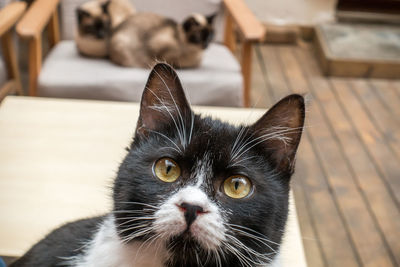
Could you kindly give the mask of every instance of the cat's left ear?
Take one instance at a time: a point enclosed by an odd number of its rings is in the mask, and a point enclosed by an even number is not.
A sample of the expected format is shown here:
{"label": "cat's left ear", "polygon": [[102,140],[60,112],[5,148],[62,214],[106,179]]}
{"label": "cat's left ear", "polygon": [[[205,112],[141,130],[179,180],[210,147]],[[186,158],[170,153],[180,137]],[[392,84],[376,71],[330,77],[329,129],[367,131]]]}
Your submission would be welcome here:
{"label": "cat's left ear", "polygon": [[111,21],[111,25],[112,29],[114,29],[129,18],[132,14],[133,15],[136,11],[130,0],[118,1],[114,1],[108,0],[107,9],[107,13],[110,17]]}
{"label": "cat's left ear", "polygon": [[206,15],[206,19],[208,23],[209,24],[213,24],[213,22],[215,18],[217,15],[217,13],[214,13],[214,14],[207,16]]}
{"label": "cat's left ear", "polygon": [[102,12],[105,14],[109,14],[109,7],[111,2],[112,1],[108,0],[107,1],[101,4]]}
{"label": "cat's left ear", "polygon": [[251,126],[259,139],[264,146],[267,153],[277,168],[281,171],[292,173],[294,168],[295,155],[299,144],[303,129],[305,116],[305,109],[304,98],[300,95],[294,94],[286,97],[281,100],[276,104],[254,124]]}
{"label": "cat's left ear", "polygon": [[192,113],[180,81],[175,70],[169,65],[164,63],[160,63],[155,65],[150,74],[142,96],[141,102],[140,113],[136,132],[140,134],[145,134],[149,131],[157,129],[160,125],[174,123],[180,125],[185,123],[186,119],[192,115]]}

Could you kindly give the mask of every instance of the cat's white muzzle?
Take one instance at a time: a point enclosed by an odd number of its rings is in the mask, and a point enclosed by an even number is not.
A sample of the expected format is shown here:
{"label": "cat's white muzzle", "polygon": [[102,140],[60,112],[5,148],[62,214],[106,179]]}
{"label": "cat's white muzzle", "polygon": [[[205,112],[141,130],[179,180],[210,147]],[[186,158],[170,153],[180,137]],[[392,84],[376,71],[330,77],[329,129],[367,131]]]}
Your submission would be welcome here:
{"label": "cat's white muzzle", "polygon": [[[155,214],[156,219],[153,224],[155,230],[160,237],[166,240],[179,235],[186,231],[205,249],[210,250],[216,250],[225,239],[225,228],[222,217],[216,205],[210,201],[206,194],[199,187],[189,186],[180,190],[169,198],[165,203],[161,205],[159,209]],[[187,203],[194,206],[200,206],[204,211],[197,215],[192,224],[188,227],[184,212],[180,207],[182,203]]]}

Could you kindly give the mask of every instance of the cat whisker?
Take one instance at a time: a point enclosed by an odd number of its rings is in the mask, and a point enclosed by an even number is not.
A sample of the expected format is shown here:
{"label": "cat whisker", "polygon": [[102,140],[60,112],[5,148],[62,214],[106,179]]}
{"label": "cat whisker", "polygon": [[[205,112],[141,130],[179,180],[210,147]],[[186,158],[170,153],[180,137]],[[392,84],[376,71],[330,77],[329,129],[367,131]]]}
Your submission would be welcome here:
{"label": "cat whisker", "polygon": [[[144,215],[146,216],[151,215],[150,210],[149,212],[145,211],[147,212],[139,211],[135,211],[137,212],[129,212],[129,215],[134,215],[132,216],[127,216],[116,218],[114,219],[118,221],[118,220],[122,220],[135,218],[139,216],[140,215]],[[117,214],[119,213],[115,213],[113,214]],[[120,214],[124,214],[126,213],[122,213]],[[151,211],[152,213],[154,212],[152,211]]]}
{"label": "cat whisker", "polygon": [[[138,232],[136,232],[133,234],[129,235],[125,238],[121,240],[123,244],[124,243],[128,243],[134,239],[139,238],[137,237],[142,237],[152,232],[152,229],[147,227],[149,226],[147,225],[142,225],[142,228],[146,228],[145,229]],[[125,230],[127,230],[126,228]],[[131,230],[133,230],[132,228]],[[125,232],[124,230],[123,232]],[[120,233],[122,233],[121,231]]]}
{"label": "cat whisker", "polygon": [[176,148],[172,148],[171,146],[171,148],[181,154],[183,153],[179,146],[167,136],[157,131],[152,130],[148,129],[148,131],[153,133],[158,134],[163,137],[165,138],[173,144]]}
{"label": "cat whisker", "polygon": [[[149,215],[150,210],[148,213],[147,211],[143,212],[131,210],[116,210],[118,211],[113,211],[110,213],[115,214],[124,214],[131,215],[135,216],[139,214],[144,214]],[[122,217],[118,218],[118,220],[121,220],[119,219]]]}
{"label": "cat whisker", "polygon": [[[119,210],[123,212],[120,212],[121,213],[128,213],[133,215],[134,214],[146,214],[153,213],[157,210],[153,208],[149,209],[150,208],[145,208],[141,210],[130,210],[129,212],[126,210]],[[114,211],[114,214],[118,214],[119,212],[119,211]]]}
{"label": "cat whisker", "polygon": [[[271,260],[261,255],[254,254],[254,251],[250,250],[251,249],[246,249],[246,247],[241,247],[241,245],[236,243],[234,243],[234,245],[241,249],[235,249],[235,255],[236,255],[238,259],[242,259],[242,265],[244,266],[252,266],[250,267],[259,266],[266,266]],[[245,265],[243,265],[244,261]]]}
{"label": "cat whisker", "polygon": [[[225,224],[231,229],[234,230],[238,230],[242,229],[244,231],[249,231],[259,236],[251,235],[258,238],[275,245],[279,245],[279,244],[270,240],[264,235],[250,228],[244,226],[228,223]],[[249,234],[251,233],[246,232]],[[239,228],[241,229],[238,229]]]}
{"label": "cat whisker", "polygon": [[153,220],[156,218],[154,217],[137,217],[130,219],[126,218],[124,218],[129,220],[123,222],[117,225],[120,226],[121,226],[132,223],[133,222],[144,220]]}
{"label": "cat whisker", "polygon": [[[138,224],[136,225],[132,225],[128,228],[124,229],[118,231],[119,234],[122,234],[129,231],[145,228],[149,226],[150,225],[142,224]],[[139,232],[135,232],[134,234],[138,233]]]}
{"label": "cat whisker", "polygon": [[129,201],[115,201],[115,203],[126,204],[136,204],[145,206],[156,209],[156,210],[160,207],[157,207],[157,206],[146,203],[141,202]]}
{"label": "cat whisker", "polygon": [[256,133],[261,131],[257,131],[247,138],[246,140],[241,147],[237,152],[237,153],[232,156],[235,157],[236,157],[238,153],[248,145],[260,139],[268,137],[271,139],[278,138],[276,139],[280,139],[281,138],[283,133],[287,133],[291,131],[297,130],[303,128],[298,128],[284,127],[274,126],[276,127],[271,127],[266,131],[263,132],[267,132],[249,142],[247,141]]}
{"label": "cat whisker", "polygon": [[[271,260],[270,255],[276,254],[276,252],[270,253],[260,253],[250,248],[242,243],[242,242],[232,235],[228,234],[227,237],[228,241],[229,241],[227,246],[226,246],[232,253],[238,257],[238,259],[242,259],[244,262],[250,266],[254,266],[252,264],[261,265],[269,263]],[[242,249],[247,255],[247,256],[243,253],[238,250],[238,249]],[[231,246],[230,247],[229,242],[233,243],[236,246]],[[243,266],[243,262],[241,262],[242,264]]]}
{"label": "cat whisker", "polygon": [[243,139],[241,141],[240,146],[238,146],[238,148],[234,151],[236,152],[232,154],[232,159],[235,159],[240,152],[247,144],[252,137],[253,139],[254,133],[252,133],[244,139],[244,136]]}
{"label": "cat whisker", "polygon": [[242,235],[250,238],[254,240],[252,241],[258,241],[253,243],[257,244],[257,242],[259,242],[264,245],[266,246],[274,252],[276,251],[272,248],[272,247],[262,240],[254,236],[243,231],[240,231],[236,229],[236,233],[237,232]]}
{"label": "cat whisker", "polygon": [[181,113],[180,110],[177,105],[175,100],[169,87],[162,76],[154,69],[154,71],[163,83],[165,87],[166,87],[171,98],[175,106],[178,113],[181,124],[182,135],[183,137],[181,141],[184,148],[186,147],[187,143],[186,137],[186,133],[185,129],[186,129],[184,121]]}
{"label": "cat whisker", "polygon": [[[173,121],[181,142],[184,148],[185,148],[185,146],[183,140],[183,135],[181,131],[178,126],[178,124],[170,110],[171,109],[168,109],[164,101],[157,96],[150,88],[146,87],[147,91],[148,90],[156,97],[160,104],[164,106],[165,108],[165,109]],[[176,108],[180,115],[180,112],[176,104],[174,99],[171,94],[169,87],[167,87],[170,94],[174,102]],[[167,86],[165,83],[164,79],[156,72],[157,75],[161,78],[163,83]]]}
{"label": "cat whisker", "polygon": [[129,213],[131,214],[135,214],[135,216],[131,216],[116,218],[114,219],[118,221],[119,220],[124,220],[128,219],[139,218],[138,215],[144,215],[148,216],[149,214],[145,212],[137,212],[133,213]]}
{"label": "cat whisker", "polygon": [[[300,133],[299,129],[302,129],[302,127],[297,128],[293,128],[283,127],[287,129],[279,131],[272,132],[264,134],[258,137],[253,139],[249,142],[242,146],[240,150],[236,154],[232,156],[232,160],[233,160],[239,157],[251,149],[255,146],[261,143],[271,139],[277,139],[285,143],[286,145],[291,139],[291,138],[284,135],[285,134]],[[244,149],[246,150],[242,151],[240,151]],[[246,147],[249,146],[251,147]]]}
{"label": "cat whisker", "polygon": [[[151,236],[144,241],[142,243],[138,249],[136,253],[135,259],[139,254],[140,250],[143,248],[150,247],[152,243],[156,240],[157,240],[158,235],[155,235]],[[148,228],[151,229],[151,228],[152,227]]]}
{"label": "cat whisker", "polygon": [[195,116],[193,112],[191,112],[191,126],[189,134],[189,138],[188,142],[189,144],[191,143],[192,135],[194,127],[194,120]]}
{"label": "cat whisker", "polygon": [[250,159],[257,158],[257,156],[248,156],[250,157],[246,157],[234,162],[232,162],[227,166],[230,167],[237,166],[241,166],[245,167],[247,166],[240,165],[240,163],[245,161],[249,161]]}
{"label": "cat whisker", "polygon": [[220,249],[215,250],[213,251],[216,264],[217,267],[222,267],[222,263],[220,253]]}
{"label": "cat whisker", "polygon": [[243,255],[240,251],[230,244],[228,243],[226,243],[225,246],[226,249],[231,252],[231,254],[235,255],[243,267],[250,266],[248,267],[252,267],[252,265],[247,256]]}
{"label": "cat whisker", "polygon": [[231,150],[231,155],[235,154],[237,146],[240,144],[242,136],[243,136],[245,130],[249,129],[248,128],[244,126],[241,126],[241,128],[235,140]]}

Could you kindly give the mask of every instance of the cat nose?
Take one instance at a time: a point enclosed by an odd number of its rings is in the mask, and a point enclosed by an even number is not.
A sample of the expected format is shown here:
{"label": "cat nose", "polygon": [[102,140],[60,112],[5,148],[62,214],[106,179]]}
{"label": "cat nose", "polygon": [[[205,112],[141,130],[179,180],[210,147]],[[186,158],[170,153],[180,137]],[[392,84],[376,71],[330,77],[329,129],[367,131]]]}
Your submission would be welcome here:
{"label": "cat nose", "polygon": [[194,222],[198,215],[205,213],[204,209],[201,206],[189,204],[189,203],[184,202],[179,205],[178,206],[180,210],[184,212],[184,216],[188,227]]}

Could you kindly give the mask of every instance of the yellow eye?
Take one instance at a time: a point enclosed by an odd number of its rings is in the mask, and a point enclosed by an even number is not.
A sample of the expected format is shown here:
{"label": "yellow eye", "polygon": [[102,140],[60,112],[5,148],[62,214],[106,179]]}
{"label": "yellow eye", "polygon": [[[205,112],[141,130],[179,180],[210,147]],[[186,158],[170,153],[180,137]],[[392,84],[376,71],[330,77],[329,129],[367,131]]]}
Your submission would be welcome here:
{"label": "yellow eye", "polygon": [[246,197],[251,192],[252,186],[250,181],[248,178],[241,176],[232,176],[230,177],[224,181],[223,188],[226,195],[232,198],[238,199]]}
{"label": "yellow eye", "polygon": [[181,171],[179,165],[173,160],[169,158],[162,158],[156,162],[153,169],[154,169],[154,174],[162,181],[170,183],[176,181],[179,177],[181,173]]}

